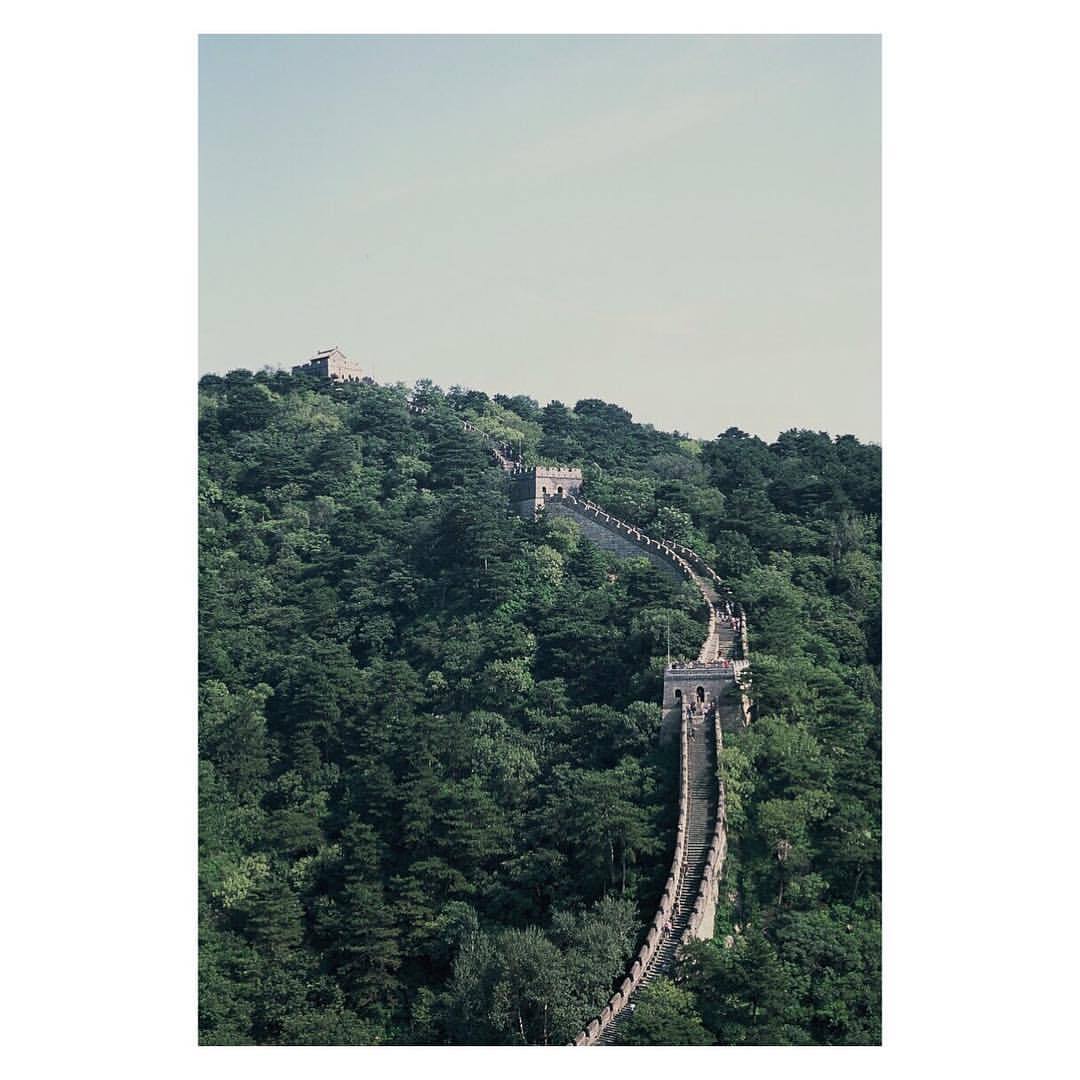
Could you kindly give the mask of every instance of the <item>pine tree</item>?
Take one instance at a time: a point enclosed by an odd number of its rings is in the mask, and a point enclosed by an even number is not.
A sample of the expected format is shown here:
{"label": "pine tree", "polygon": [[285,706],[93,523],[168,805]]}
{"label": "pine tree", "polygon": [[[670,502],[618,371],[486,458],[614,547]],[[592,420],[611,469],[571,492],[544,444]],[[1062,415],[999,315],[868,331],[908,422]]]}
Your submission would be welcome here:
{"label": "pine tree", "polygon": [[336,970],[353,1007],[361,1010],[368,1006],[389,1004],[399,985],[393,975],[400,963],[397,933],[380,877],[376,835],[371,826],[354,817],[346,826],[341,837],[342,859],[342,888],[336,899],[332,933],[337,957]]}

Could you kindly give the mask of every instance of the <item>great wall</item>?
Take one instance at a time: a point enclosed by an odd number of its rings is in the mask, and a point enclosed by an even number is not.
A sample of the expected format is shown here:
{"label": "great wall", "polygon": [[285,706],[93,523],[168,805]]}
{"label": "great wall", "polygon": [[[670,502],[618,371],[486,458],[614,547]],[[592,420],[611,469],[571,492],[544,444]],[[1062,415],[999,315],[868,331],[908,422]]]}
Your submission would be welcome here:
{"label": "great wall", "polygon": [[693,550],[675,541],[657,540],[580,496],[583,481],[580,469],[521,465],[509,447],[501,446],[466,420],[462,428],[480,436],[509,481],[509,498],[516,512],[527,518],[539,513],[571,519],[598,546],[623,556],[645,556],[664,572],[694,583],[708,609],[708,632],[694,663],[669,663],[665,669],[660,741],[678,740],[680,758],[678,815],[673,860],[659,903],[639,949],[615,993],[573,1040],[572,1046],[612,1045],[618,1041],[620,1029],[634,1010],[639,991],[671,969],[683,943],[713,937],[717,897],[727,849],[725,792],[720,763],[724,731],[744,727],[751,721],[751,703],[747,692],[749,656],[745,616],[716,572]]}

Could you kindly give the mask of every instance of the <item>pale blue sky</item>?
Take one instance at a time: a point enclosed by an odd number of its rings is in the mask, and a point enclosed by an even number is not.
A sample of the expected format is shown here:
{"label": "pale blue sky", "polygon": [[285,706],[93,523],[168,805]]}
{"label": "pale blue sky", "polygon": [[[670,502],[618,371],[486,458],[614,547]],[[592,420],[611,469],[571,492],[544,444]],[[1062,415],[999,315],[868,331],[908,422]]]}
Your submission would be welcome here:
{"label": "pale blue sky", "polygon": [[878,37],[551,37],[203,36],[200,49],[200,346],[202,371],[289,365],[335,343],[381,381],[431,379],[541,400],[599,397],[628,408],[637,420],[707,438],[733,425],[769,438],[793,426],[880,440],[880,45]]}

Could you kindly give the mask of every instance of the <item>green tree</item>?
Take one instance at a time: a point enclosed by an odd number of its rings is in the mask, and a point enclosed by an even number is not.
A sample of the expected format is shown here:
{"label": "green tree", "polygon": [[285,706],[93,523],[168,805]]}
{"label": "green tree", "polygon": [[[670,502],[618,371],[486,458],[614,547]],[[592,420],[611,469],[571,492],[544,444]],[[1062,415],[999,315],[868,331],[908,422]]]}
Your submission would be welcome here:
{"label": "green tree", "polygon": [[351,1007],[361,1011],[368,1007],[391,1004],[398,987],[394,974],[399,964],[399,950],[396,930],[380,877],[376,834],[370,825],[354,817],[346,826],[341,837],[340,886],[331,902],[324,906],[321,913],[321,933],[332,947],[335,971],[346,990]]}
{"label": "green tree", "polygon": [[454,975],[448,991],[448,1023],[458,1042],[488,1044],[548,1045],[567,1042],[577,1019],[567,1007],[569,985],[559,950],[536,926],[521,930],[510,928],[493,935],[478,933],[465,943],[454,966]]}
{"label": "green tree", "polygon": [[637,424],[624,408],[596,399],[548,404],[423,382],[406,386],[342,385],[280,372],[239,370],[199,381],[199,798],[200,1042],[220,1044],[523,1042],[566,1042],[617,986],[662,885],[672,842],[676,761],[657,741],[659,696],[669,628],[673,656],[695,657],[706,625],[699,594],[642,559],[601,552],[563,517],[526,522],[508,512],[503,476],[476,428],[534,461],[580,463],[589,497],[650,533],[679,535],[724,574],[749,613],[754,724],[725,733],[723,761],[729,844],[714,941],[697,946],[677,985],[720,1044],[862,1044],[880,1039],[881,597],[880,448],[818,432],[788,431],[771,444],[733,428],[708,441]]}
{"label": "green tree", "polygon": [[705,1027],[695,1005],[693,995],[664,978],[658,978],[637,995],[632,1014],[620,1033],[620,1044],[632,1046],[701,1046],[712,1045],[717,1041]]}

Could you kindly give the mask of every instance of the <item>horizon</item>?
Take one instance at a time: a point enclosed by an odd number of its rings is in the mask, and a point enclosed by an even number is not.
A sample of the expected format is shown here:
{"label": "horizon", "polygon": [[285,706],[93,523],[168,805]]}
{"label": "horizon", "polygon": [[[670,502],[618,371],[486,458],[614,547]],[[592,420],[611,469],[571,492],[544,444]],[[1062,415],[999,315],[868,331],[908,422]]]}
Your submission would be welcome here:
{"label": "horizon", "polygon": [[257,366],[290,367],[330,338],[377,380],[412,384],[418,377],[543,401],[618,397],[639,421],[704,440],[733,426],[768,440],[791,428],[851,434],[880,445],[880,38],[874,35],[750,36],[203,36],[200,42],[200,373],[229,371],[241,355]]}
{"label": "horizon", "polygon": [[[855,433],[803,427],[791,427],[780,430],[772,436],[746,429],[734,423],[710,436],[697,436],[677,428],[667,428],[640,417],[618,401],[607,398],[577,398],[573,400],[557,398],[546,400],[527,394],[488,390],[482,387],[453,383],[445,386],[424,375],[410,383],[403,380],[387,381],[379,380],[366,374],[375,385],[412,390],[419,381],[427,380],[444,395],[455,389],[483,393],[497,405],[496,397],[527,397],[541,409],[554,402],[559,402],[573,412],[577,404],[585,401],[598,400],[626,411],[634,424],[695,442],[709,442],[721,437],[731,427],[771,445],[786,431],[807,431],[828,436],[832,442],[845,437],[854,437],[861,445],[881,447],[880,441],[861,437]],[[242,367],[229,369],[247,371],[253,376],[261,373],[292,374],[289,366],[264,365],[256,369]],[[200,379],[206,375],[224,376],[230,372],[205,371],[200,373]],[[317,385],[324,386],[345,384],[321,378]],[[341,347],[327,345],[326,350]]]}

